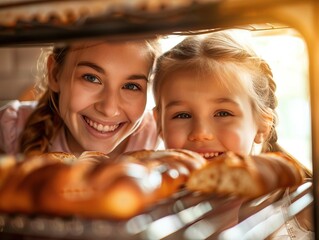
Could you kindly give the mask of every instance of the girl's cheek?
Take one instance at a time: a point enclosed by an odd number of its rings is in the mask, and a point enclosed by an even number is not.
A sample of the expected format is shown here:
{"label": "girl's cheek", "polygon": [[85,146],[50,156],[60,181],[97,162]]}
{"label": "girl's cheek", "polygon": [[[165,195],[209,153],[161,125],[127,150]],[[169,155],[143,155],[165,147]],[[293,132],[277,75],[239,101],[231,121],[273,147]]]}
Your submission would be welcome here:
{"label": "girl's cheek", "polygon": [[178,143],[180,142],[175,140],[177,139],[173,138],[166,138],[165,140],[164,138],[165,146],[165,147],[169,149],[182,148],[182,145]]}
{"label": "girl's cheek", "polygon": [[164,135],[164,139],[163,139],[166,144],[166,147],[169,148],[183,148],[184,145],[187,140],[187,135],[185,130],[180,128],[173,127],[169,129],[166,129],[166,133]]}
{"label": "girl's cheek", "polygon": [[219,138],[219,141],[228,149],[226,150],[232,151],[239,154],[245,154],[247,151],[247,145],[244,140],[243,142],[243,136],[234,131],[224,131],[222,135],[221,133],[218,138]]}

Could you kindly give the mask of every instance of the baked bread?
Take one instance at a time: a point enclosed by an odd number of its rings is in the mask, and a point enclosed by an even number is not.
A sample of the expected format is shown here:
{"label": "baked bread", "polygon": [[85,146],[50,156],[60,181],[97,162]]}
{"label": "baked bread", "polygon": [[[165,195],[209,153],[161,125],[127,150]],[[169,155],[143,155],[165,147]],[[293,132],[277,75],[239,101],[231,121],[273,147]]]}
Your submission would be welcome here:
{"label": "baked bread", "polygon": [[132,152],[124,154],[115,159],[108,158],[105,154],[97,152],[84,152],[79,157],[66,153],[49,153],[31,159],[27,159],[13,168],[0,189],[0,210],[5,212],[42,213],[64,216],[75,215],[92,218],[127,219],[141,212],[155,202],[169,196],[183,187],[191,172],[202,167],[206,164],[206,160],[198,154],[185,150],[175,150],[149,151],[145,150]]}
{"label": "baked bread", "polygon": [[[58,172],[54,179],[50,180],[39,194],[40,204],[39,211],[49,213],[63,215],[78,215],[93,218],[127,219],[139,213],[152,204],[164,198],[169,196],[183,187],[187,179],[192,171],[202,167],[206,164],[206,160],[196,153],[190,153],[189,151],[171,150],[154,151],[148,150],[144,150],[126,153],[115,159],[111,159],[92,166],[88,168],[79,161],[70,168]],[[90,155],[94,157],[94,152]],[[194,164],[189,163],[194,160]]]}
{"label": "baked bread", "polygon": [[252,198],[260,196],[280,188],[296,186],[303,182],[303,173],[300,167],[291,159],[285,155],[280,153],[265,153],[258,155],[241,156],[232,152],[228,152],[215,158],[204,167],[201,169],[194,171],[186,184],[187,188],[193,191],[198,191],[206,193],[216,193],[222,195],[238,195],[248,198]]}
{"label": "baked bread", "polygon": [[125,160],[127,156],[129,157],[128,161],[133,162],[139,162],[160,173],[161,178],[162,178],[160,187],[154,192],[155,199],[161,199],[167,197],[183,187],[184,187],[186,182],[190,175],[194,170],[199,169],[206,165],[207,161],[198,153],[183,149],[168,149],[166,150],[147,150],[131,152],[125,153],[122,157],[121,155],[121,160]]}
{"label": "baked bread", "polygon": [[[62,178],[56,178],[57,175],[71,169],[73,165],[77,160],[81,161],[88,160],[88,162],[92,161],[91,153],[85,152],[77,158],[72,154],[64,152],[50,152],[37,156],[29,157],[20,162],[12,156],[6,158],[0,166],[0,173],[7,172],[5,179],[1,173],[2,185],[0,182],[0,210],[7,212],[14,212],[12,211],[27,213],[31,213],[35,212],[38,206],[38,197],[41,190],[46,188],[48,181],[54,179],[61,186],[63,186],[64,182],[58,181]],[[97,161],[103,161],[109,158],[104,153],[98,153],[94,152],[96,162]],[[75,173],[80,171],[72,171]]]}
{"label": "baked bread", "polygon": [[[13,27],[20,23],[29,24],[29,27],[36,23],[39,24],[47,24],[64,26],[76,23],[82,23],[89,19],[105,16],[109,16],[110,17],[117,13],[117,17],[124,12],[148,12],[155,13],[167,9],[178,9],[188,7],[194,2],[190,0],[177,0],[173,1],[169,0],[137,0],[133,1],[121,0],[112,1],[108,0],[73,1],[33,1],[31,5],[28,1],[16,0],[11,0],[7,3],[0,3],[0,26]],[[202,0],[204,4],[206,2]]]}
{"label": "baked bread", "polygon": [[14,169],[15,166],[17,162],[16,158],[12,155],[1,155],[0,158],[0,189],[2,185],[3,184],[7,177],[10,173],[12,169]]}
{"label": "baked bread", "polygon": [[27,159],[21,162],[13,163],[12,158],[8,157],[8,164],[0,163],[0,172],[6,172],[7,177],[2,178],[0,186],[0,211],[11,213],[17,212],[31,214],[37,213],[64,216],[76,215],[89,218],[127,219],[140,213],[162,199],[170,196],[186,186],[189,190],[226,195],[234,194],[249,198],[257,197],[279,188],[299,185],[303,180],[302,172],[298,165],[284,155],[277,153],[269,153],[256,156],[242,156],[229,152],[219,156],[209,162],[197,153],[186,150],[169,149],[156,151],[148,150],[129,152],[121,155],[115,159],[108,158],[106,154],[92,151],[84,152],[79,157],[66,153],[50,153]]}
{"label": "baked bread", "polygon": [[[45,162],[52,161],[61,162],[69,164],[71,164],[76,161],[77,161],[77,157],[73,154],[65,152],[48,152],[50,153],[45,153],[41,155],[42,160]],[[29,158],[25,159],[28,160]]]}
{"label": "baked bread", "polygon": [[[57,158],[46,158],[42,156],[38,156],[36,157],[31,157],[23,161],[17,162],[15,163],[13,168],[8,172],[7,176],[0,187],[0,209],[3,211],[10,212],[14,211],[27,213],[33,211],[33,193],[20,185],[24,184],[29,175],[36,172],[36,170],[46,166],[62,162]],[[45,180],[38,176],[36,182],[40,182]],[[36,186],[33,186],[33,189],[36,189]],[[36,185],[36,183],[33,184]]]}

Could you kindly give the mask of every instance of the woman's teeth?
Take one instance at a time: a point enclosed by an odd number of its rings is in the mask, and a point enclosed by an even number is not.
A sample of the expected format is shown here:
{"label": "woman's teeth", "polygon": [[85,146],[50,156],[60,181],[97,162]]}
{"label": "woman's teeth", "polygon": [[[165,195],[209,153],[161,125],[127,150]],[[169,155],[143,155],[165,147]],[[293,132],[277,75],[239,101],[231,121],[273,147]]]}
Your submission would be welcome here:
{"label": "woman's teeth", "polygon": [[85,117],[85,121],[93,128],[98,131],[103,133],[110,132],[114,131],[115,130],[119,127],[119,124],[111,125],[103,125],[100,123],[95,122]]}
{"label": "woman's teeth", "polygon": [[199,153],[205,158],[210,158],[219,156],[221,153],[220,152],[216,152],[214,153]]}

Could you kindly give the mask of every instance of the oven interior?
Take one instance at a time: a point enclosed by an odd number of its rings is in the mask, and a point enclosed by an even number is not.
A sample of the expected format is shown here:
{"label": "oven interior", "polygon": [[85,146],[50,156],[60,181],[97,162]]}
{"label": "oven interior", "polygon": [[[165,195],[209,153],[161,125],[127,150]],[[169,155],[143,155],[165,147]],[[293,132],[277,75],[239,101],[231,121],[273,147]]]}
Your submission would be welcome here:
{"label": "oven interior", "polygon": [[[305,95],[309,109],[308,126],[299,131],[309,132],[305,137],[308,143],[302,152],[309,146],[309,153],[301,156],[312,169],[313,179],[299,187],[296,191],[289,193],[291,201],[286,203],[285,192],[279,190],[241,205],[240,200],[233,197],[221,198],[212,194],[208,196],[181,191],[149,208],[145,212],[126,221],[120,222],[102,219],[85,219],[77,217],[63,218],[48,216],[9,215],[0,213],[0,233],[6,240],[24,236],[36,239],[50,238],[59,239],[225,239],[236,239],[239,235],[243,239],[265,239],[287,220],[313,204],[313,220],[316,237],[319,228],[318,221],[319,211],[317,207],[318,195],[319,135],[319,109],[317,96],[319,96],[319,68],[315,66],[319,61],[319,35],[317,30],[319,26],[319,6],[316,0],[260,0],[256,1],[220,0],[178,1],[173,3],[165,0],[144,1],[140,0],[132,1],[95,1],[10,1],[2,0],[0,4],[0,50],[3,57],[3,68],[7,67],[5,57],[12,58],[8,51],[14,49],[16,58],[18,51],[26,52],[28,56],[38,55],[40,47],[45,47],[53,43],[62,43],[92,38],[108,39],[117,41],[129,39],[148,38],[158,35],[183,36],[228,29],[246,30],[257,36],[280,35],[294,35],[303,40],[306,53],[303,59],[297,59],[304,63],[305,79]],[[21,93],[28,87],[24,82],[18,92],[14,80],[10,78],[10,66],[9,71],[1,70],[6,80],[1,81],[1,104],[13,99],[26,97]],[[238,223],[233,223],[231,215],[235,211],[240,211]],[[287,204],[287,212],[284,217],[280,211],[282,204]],[[296,103],[287,103],[287,107],[296,108]],[[103,3],[103,8],[96,7]],[[297,113],[295,118],[302,118]]]}

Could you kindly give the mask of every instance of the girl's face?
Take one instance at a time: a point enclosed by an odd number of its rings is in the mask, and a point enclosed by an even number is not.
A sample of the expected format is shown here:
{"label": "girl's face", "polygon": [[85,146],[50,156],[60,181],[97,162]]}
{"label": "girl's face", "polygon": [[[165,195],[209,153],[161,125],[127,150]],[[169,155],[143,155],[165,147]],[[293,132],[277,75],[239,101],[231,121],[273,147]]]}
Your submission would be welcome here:
{"label": "girl's face", "polygon": [[189,72],[177,72],[166,77],[162,87],[160,101],[161,109],[159,113],[155,113],[155,117],[158,117],[157,121],[160,126],[161,135],[165,144],[165,148],[182,148],[191,150],[202,154],[204,157],[209,158],[219,155],[226,151],[232,151],[236,153],[246,155],[251,153],[254,142],[260,143],[264,132],[268,128],[260,126],[255,120],[253,109],[248,95],[241,90],[236,89],[231,91],[215,81],[213,77],[208,77],[204,79],[200,79],[188,71]]}
{"label": "girl's face", "polygon": [[54,77],[53,73],[54,63],[49,61],[48,66],[51,71],[51,75],[49,79],[51,89],[60,94],[59,101],[59,107],[60,113],[67,127],[67,139],[71,152],[81,152],[85,150],[94,150],[109,153],[118,147],[118,151],[124,148],[123,141],[134,132],[139,125],[146,105],[148,75],[150,70],[151,64],[145,45],[139,45],[136,43],[106,43],[104,42],[86,47],[75,47],[68,54],[62,70]]}

